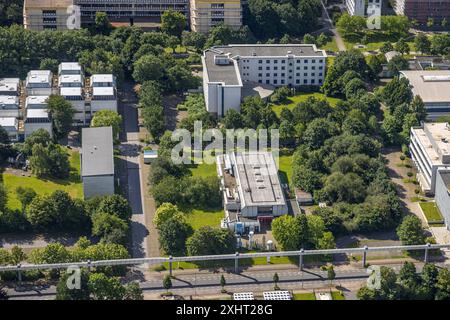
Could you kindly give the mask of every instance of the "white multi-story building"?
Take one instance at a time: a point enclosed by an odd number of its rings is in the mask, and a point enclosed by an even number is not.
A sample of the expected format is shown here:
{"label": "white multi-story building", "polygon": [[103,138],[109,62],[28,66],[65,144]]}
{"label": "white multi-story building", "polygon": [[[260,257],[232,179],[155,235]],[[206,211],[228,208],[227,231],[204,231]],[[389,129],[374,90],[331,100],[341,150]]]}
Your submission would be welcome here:
{"label": "white multi-story building", "polygon": [[53,135],[52,126],[52,122],[46,109],[26,109],[26,115],[24,123],[24,127],[25,139],[34,132],[39,129],[43,129],[47,131],[51,136]]}
{"label": "white multi-story building", "polygon": [[371,15],[374,11],[374,10],[378,10],[381,14],[382,0],[345,0],[346,7],[349,14],[349,15],[353,16],[354,15],[363,17],[367,15]]}
{"label": "white multi-story building", "polygon": [[19,100],[17,96],[0,96],[0,117],[19,117]]}
{"label": "white multi-story building", "polygon": [[117,112],[117,100],[116,89],[113,87],[93,87],[92,90],[91,102],[90,106],[91,112],[92,117],[97,111],[102,110],[111,110]]}
{"label": "white multi-story building", "polygon": [[17,118],[13,117],[0,117],[0,126],[4,128],[8,134],[10,141],[14,141],[13,142],[18,140],[18,122]]}
{"label": "white multi-story building", "polygon": [[240,0],[190,0],[190,14],[191,30],[195,32],[208,33],[211,29],[213,27],[219,24],[225,24],[236,30],[238,30],[242,25],[242,5]]}
{"label": "white multi-story building", "polygon": [[450,124],[445,122],[442,123],[424,123],[422,127],[415,127],[411,128],[410,141],[410,149],[411,157],[418,170],[417,179],[423,191],[427,194],[434,194],[435,192],[437,169],[450,167]]}
{"label": "white multi-story building", "polygon": [[43,95],[48,96],[54,93],[52,87],[53,73],[49,70],[33,70],[28,73],[25,84],[27,95]]}
{"label": "white multi-story building", "polygon": [[256,85],[266,85],[275,87],[284,86],[298,87],[303,86],[321,86],[324,82],[327,55],[324,50],[317,49],[315,45],[304,44],[246,45],[237,45],[217,46],[204,51],[202,61],[204,73],[203,80],[203,87],[206,106],[208,111],[221,117],[230,109],[240,110],[240,106],[243,96],[242,89],[247,86]]}
{"label": "white multi-story building", "polygon": [[217,169],[219,178],[221,182],[221,189],[223,193],[223,200],[225,216],[220,225],[224,228],[228,228],[238,233],[247,233],[250,231],[258,232],[260,228],[260,222],[266,221],[271,222],[274,218],[288,213],[288,209],[278,175],[278,170],[273,155],[269,152],[254,152],[234,152],[217,157]]}

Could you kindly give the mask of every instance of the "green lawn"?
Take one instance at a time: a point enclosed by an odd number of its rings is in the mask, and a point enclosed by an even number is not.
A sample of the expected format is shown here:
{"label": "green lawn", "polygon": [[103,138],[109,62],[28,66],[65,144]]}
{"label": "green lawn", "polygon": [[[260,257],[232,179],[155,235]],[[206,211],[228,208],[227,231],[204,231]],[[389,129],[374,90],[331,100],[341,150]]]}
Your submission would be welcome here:
{"label": "green lawn", "polygon": [[281,182],[282,183],[287,183],[289,186],[292,178],[292,165],[293,155],[291,154],[280,154],[279,161],[279,174]]}
{"label": "green lawn", "polygon": [[345,296],[340,293],[342,292],[336,291],[332,291],[331,293],[333,301],[334,300],[345,300]]}
{"label": "green lawn", "polygon": [[324,94],[315,92],[316,93],[301,93],[291,97],[289,97],[289,101],[287,104],[273,105],[272,107],[276,114],[279,116],[283,108],[286,107],[291,110],[295,107],[298,103],[306,101],[309,97],[314,97],[318,99],[323,99],[327,100],[330,104],[332,106],[334,106],[341,100],[337,98],[327,97]]}
{"label": "green lawn", "polygon": [[216,166],[215,162],[214,164],[209,164],[203,163],[201,164],[194,164],[190,166],[190,170],[193,176],[206,178],[207,177],[213,176],[217,176]]}
{"label": "green lawn", "polygon": [[333,39],[330,41],[325,45],[319,48],[324,50],[338,52],[339,50],[335,40],[335,38],[331,38]]}
{"label": "green lawn", "polygon": [[420,202],[419,204],[421,208],[425,215],[428,222],[437,221],[442,221],[443,219],[438,207],[437,207],[435,202]]}
{"label": "green lawn", "polygon": [[296,294],[293,294],[293,300],[316,300],[315,294],[313,293],[300,293]]}
{"label": "green lawn", "polygon": [[209,226],[217,228],[221,227],[220,226],[220,222],[224,217],[224,213],[223,209],[215,210],[210,211],[206,210],[193,209],[191,212],[187,213],[187,222],[191,225],[194,230],[196,230],[204,226]]}
{"label": "green lawn", "polygon": [[82,198],[83,196],[82,184],[80,178],[80,158],[78,152],[74,151],[69,151],[71,168],[70,178],[65,180],[53,179],[39,179],[33,176],[32,177],[18,176],[12,174],[6,173],[3,174],[3,178],[4,184],[8,192],[8,207],[13,210],[22,208],[19,199],[18,201],[15,191],[18,186],[33,188],[37,194],[49,194],[57,190],[62,190],[68,192],[73,198]]}

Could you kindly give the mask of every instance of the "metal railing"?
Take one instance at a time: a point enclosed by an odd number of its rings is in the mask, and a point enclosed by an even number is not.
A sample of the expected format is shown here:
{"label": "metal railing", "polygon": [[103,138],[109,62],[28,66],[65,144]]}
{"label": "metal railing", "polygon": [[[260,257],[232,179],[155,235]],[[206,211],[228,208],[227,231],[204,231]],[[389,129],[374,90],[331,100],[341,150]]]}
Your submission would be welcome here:
{"label": "metal railing", "polygon": [[365,267],[367,263],[367,253],[374,252],[400,250],[424,250],[424,262],[428,261],[429,250],[446,249],[450,249],[450,244],[426,244],[424,245],[394,246],[370,247],[329,249],[317,250],[282,251],[276,252],[241,253],[217,255],[170,257],[135,258],[112,260],[85,261],[77,262],[58,263],[46,264],[24,264],[0,266],[0,272],[9,271],[15,271],[19,272],[27,270],[36,270],[63,269],[71,267],[90,268],[106,266],[129,266],[147,264],[149,265],[167,263],[169,264],[169,271],[172,275],[172,266],[174,262],[189,262],[227,260],[234,260],[235,264],[235,272],[239,273],[239,260],[264,257],[268,258],[273,257],[299,257],[299,269],[303,270],[303,256],[341,254],[362,254],[362,266]]}

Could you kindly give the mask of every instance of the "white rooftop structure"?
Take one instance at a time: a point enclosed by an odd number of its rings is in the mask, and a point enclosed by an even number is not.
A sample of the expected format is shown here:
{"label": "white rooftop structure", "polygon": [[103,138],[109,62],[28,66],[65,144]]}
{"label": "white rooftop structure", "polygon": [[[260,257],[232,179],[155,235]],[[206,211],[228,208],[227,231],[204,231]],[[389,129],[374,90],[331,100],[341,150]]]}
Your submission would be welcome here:
{"label": "white rooftop structure", "polygon": [[0,95],[0,108],[6,109],[9,108],[18,108],[19,100],[17,96],[6,96]]}
{"label": "white rooftop structure", "polygon": [[17,94],[19,90],[20,83],[20,79],[18,78],[0,78],[0,93],[2,94],[6,94],[17,95]]}
{"label": "white rooftop structure", "polygon": [[5,127],[3,128],[12,127],[17,127],[18,121],[15,117],[0,117],[0,126]]}
{"label": "white rooftop structure", "polygon": [[81,65],[77,62],[64,62],[59,65],[58,70],[59,75],[74,74],[82,74],[82,69]]}
{"label": "white rooftop structure", "polygon": [[29,109],[42,109],[47,107],[47,101],[49,97],[50,96],[28,96],[26,99],[26,108]]}
{"label": "white rooftop structure", "polygon": [[233,296],[233,300],[255,300],[253,292],[244,292],[240,293],[234,293]]}
{"label": "white rooftop structure", "polygon": [[97,96],[104,96],[115,97],[115,88],[113,87],[93,87],[92,95],[94,99]]}
{"label": "white rooftop structure", "polygon": [[82,87],[83,85],[83,79],[81,74],[66,74],[59,76],[59,86],[62,87]]}
{"label": "white rooftop structure", "polygon": [[66,97],[75,97],[82,96],[82,88],[80,87],[61,87],[60,90],[60,95]]}
{"label": "white rooftop structure", "polygon": [[291,293],[290,295],[289,291],[272,291],[268,292],[263,292],[264,301],[265,300],[292,300]]}
{"label": "white rooftop structure", "polygon": [[116,80],[113,74],[95,74],[91,76],[91,86],[94,87],[115,87],[116,85]]}
{"label": "white rooftop structure", "polygon": [[26,80],[26,86],[28,87],[32,87],[37,85],[39,87],[47,86],[51,86],[52,82],[52,72],[49,70],[30,70],[28,74]]}
{"label": "white rooftop structure", "polygon": [[28,109],[26,113],[27,120],[29,118],[49,118],[49,115],[47,110],[45,109]]}

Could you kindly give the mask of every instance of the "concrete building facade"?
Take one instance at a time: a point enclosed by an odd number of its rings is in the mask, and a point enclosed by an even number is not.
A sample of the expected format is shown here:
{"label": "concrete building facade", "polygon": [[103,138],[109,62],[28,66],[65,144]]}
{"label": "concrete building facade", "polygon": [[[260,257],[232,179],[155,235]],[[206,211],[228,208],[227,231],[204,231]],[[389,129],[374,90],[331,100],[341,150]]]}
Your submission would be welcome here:
{"label": "concrete building facade", "polygon": [[420,127],[415,127],[411,128],[410,139],[410,150],[411,158],[418,170],[417,179],[424,193],[431,195],[435,193],[436,185],[436,178],[438,169],[443,168],[450,167],[450,124],[445,122],[440,123],[425,123]]}
{"label": "concrete building facade", "polygon": [[8,134],[9,139],[13,142],[18,141],[18,122],[17,118],[13,117],[0,117],[0,126],[4,128]]}
{"label": "concrete building facade", "polygon": [[425,25],[430,17],[434,20],[435,24],[439,24],[443,19],[450,21],[450,1],[446,0],[394,0],[394,8],[395,12],[399,15],[403,15],[407,16],[410,20],[416,20],[420,24]]}
{"label": "concrete building facade", "polygon": [[23,18],[24,28],[39,31],[47,29],[56,30],[54,29],[63,30],[68,29],[67,25],[70,17],[73,13],[70,7],[74,4],[73,0],[24,0]]}
{"label": "concrete building facade", "polygon": [[26,79],[25,86],[27,95],[32,96],[40,96],[38,95],[48,96],[54,94],[53,85],[52,80],[53,82],[53,73],[49,70],[31,70],[28,74]]}
{"label": "concrete building facade", "polygon": [[19,111],[19,98],[16,96],[1,96],[0,94],[0,117],[14,117],[18,118],[20,116]]}
{"label": "concrete building facade", "polygon": [[53,133],[53,128],[51,119],[46,109],[26,109],[26,115],[24,123],[24,134],[26,138],[34,132],[40,129],[45,129],[52,137]]}
{"label": "concrete building facade", "polygon": [[436,180],[436,185],[435,200],[436,204],[440,211],[444,219],[445,225],[448,231],[450,228],[450,169],[439,169]]}
{"label": "concrete building facade", "polygon": [[205,51],[202,57],[203,71],[203,88],[206,107],[208,111],[221,117],[230,109],[240,110],[240,104],[243,98],[242,89],[249,85],[269,85],[274,87],[285,86],[297,87],[306,86],[321,86],[324,82],[327,55],[324,50],[317,49],[315,45],[302,44],[266,45],[239,45],[217,46]]}
{"label": "concrete building facade", "polygon": [[242,26],[242,5],[240,0],[190,0],[190,22],[192,31],[203,33],[208,33],[211,28],[219,24],[225,24],[236,30]]}
{"label": "concrete building facade", "polygon": [[99,127],[97,128],[82,128],[82,135],[81,168],[82,183],[83,183],[84,198],[87,199],[96,196],[110,195],[114,194],[114,171],[113,148],[113,134],[112,127]]}

